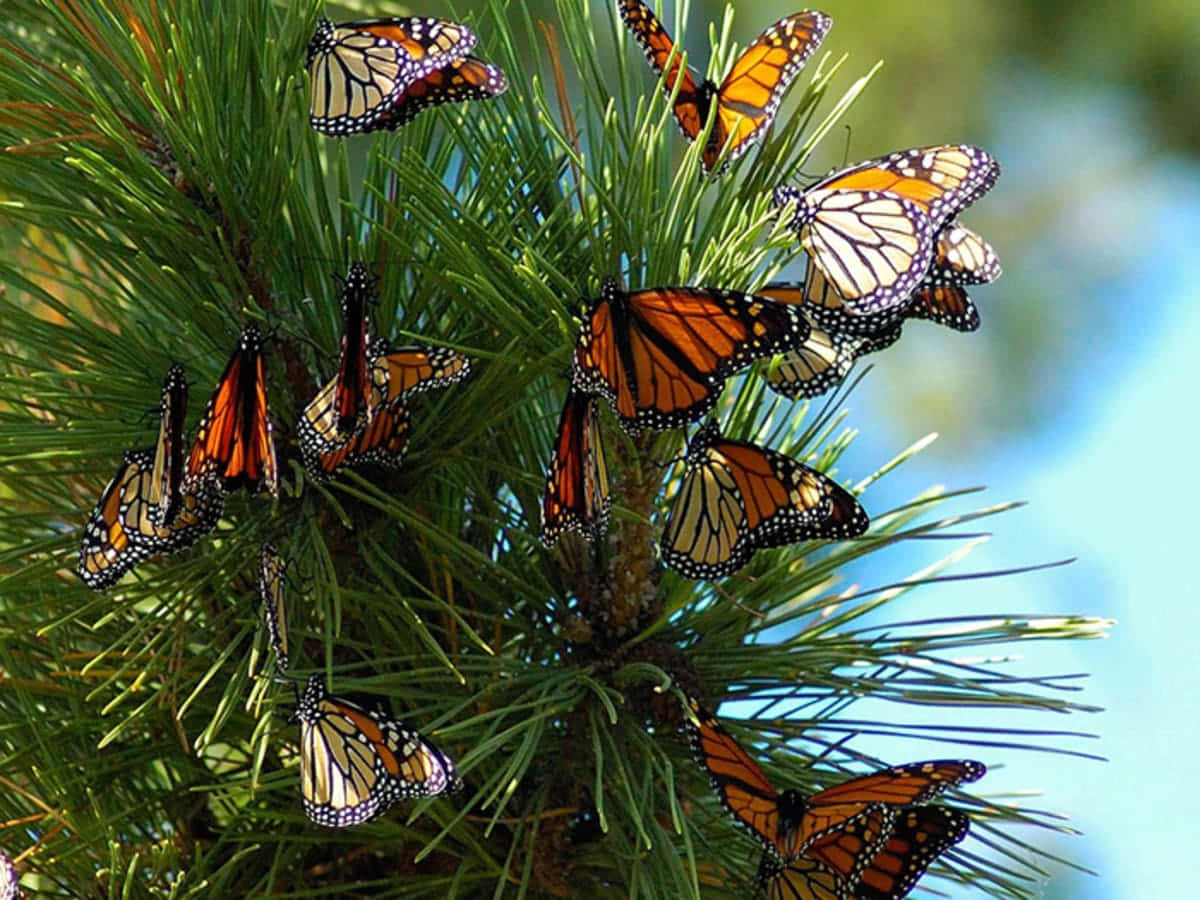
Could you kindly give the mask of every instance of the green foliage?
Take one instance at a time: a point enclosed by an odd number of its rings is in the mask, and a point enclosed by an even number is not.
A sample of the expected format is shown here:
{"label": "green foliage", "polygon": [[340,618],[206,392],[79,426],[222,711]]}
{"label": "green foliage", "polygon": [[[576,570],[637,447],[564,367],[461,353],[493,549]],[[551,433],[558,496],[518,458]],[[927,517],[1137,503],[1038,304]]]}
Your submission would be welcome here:
{"label": "green foliage", "polygon": [[[880,615],[944,565],[883,591],[836,592],[841,570],[875,550],[1004,511],[1004,504],[940,519],[936,508],[958,495],[935,490],[892,512],[872,508],[869,486],[908,453],[858,483],[875,525],[866,540],[765,552],[720,591],[661,571],[649,540],[663,510],[661,465],[679,454],[680,434],[632,441],[605,424],[617,504],[612,538],[594,553],[571,537],[549,553],[537,544],[538,502],[576,327],[577,302],[613,273],[634,284],[682,283],[752,289],[780,270],[795,249],[768,212],[769,190],[794,170],[867,81],[830,95],[845,60],[816,59],[799,82],[770,140],[723,181],[699,177],[699,144],[684,150],[666,105],[611,10],[560,0],[559,20],[543,31],[521,5],[490,7],[477,23],[483,55],[504,67],[513,85],[503,98],[424,114],[398,134],[336,142],[308,129],[303,59],[318,9],[181,0],[168,11],[150,0],[24,0],[0,32],[0,281],[6,302],[0,337],[0,846],[18,855],[29,886],[66,896],[716,896],[744,890],[756,862],[750,841],[736,838],[678,736],[680,687],[711,700],[753,698],[757,709],[737,734],[760,750],[778,783],[811,788],[868,759],[842,740],[860,731],[905,733],[892,717],[853,723],[841,715],[860,698],[935,708],[1077,710],[1054,681],[1020,679],[996,664],[960,662],[964,650],[1019,641],[1097,636],[1103,622],[1000,617],[880,624]],[[144,565],[104,594],[88,593],[73,572],[82,522],[127,448],[150,443],[161,375],[173,360],[184,361],[198,398],[222,371],[240,323],[256,318],[276,331],[269,391],[283,473],[279,500],[232,496],[217,532],[190,551]],[[291,635],[301,673],[325,670],[335,690],[379,693],[459,761],[465,794],[412,804],[360,829],[332,832],[307,824],[298,802],[295,727],[284,724],[293,693],[267,677],[252,566],[264,539],[292,558]],[[399,474],[348,473],[327,487],[312,484],[300,466],[291,422],[332,369],[340,328],[333,272],[363,257],[382,275],[377,333],[461,348],[477,361],[475,378],[418,404],[410,456]],[[732,434],[757,435],[829,471],[853,435],[836,406],[790,409],[750,376],[726,392],[721,414]],[[1039,865],[1005,825],[1049,820],[1017,805],[958,795],[993,854],[968,841],[939,872],[1002,896],[1029,896]],[[969,743],[984,734],[958,718],[938,736]],[[580,813],[593,808],[603,838],[584,841]],[[1014,731],[987,740],[1016,748],[1032,741]],[[713,65],[733,54],[724,37]]]}

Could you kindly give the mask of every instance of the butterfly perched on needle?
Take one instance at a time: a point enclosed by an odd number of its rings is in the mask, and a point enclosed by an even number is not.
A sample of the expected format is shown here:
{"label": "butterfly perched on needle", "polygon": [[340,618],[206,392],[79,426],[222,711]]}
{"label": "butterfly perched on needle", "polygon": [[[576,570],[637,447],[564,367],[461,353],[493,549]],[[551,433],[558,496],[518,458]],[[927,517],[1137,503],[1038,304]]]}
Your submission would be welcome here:
{"label": "butterfly perched on needle", "polygon": [[175,552],[191,545],[215,527],[223,507],[223,494],[213,481],[202,482],[181,491],[177,510],[169,526],[156,524],[154,492],[155,476],[154,452],[150,449],[126,451],[121,465],[103,492],[85,527],[76,569],[84,583],[93,590],[101,590],[115,584],[125,573],[152,556]]}
{"label": "butterfly perched on needle", "polygon": [[182,505],[182,486],[185,473],[184,462],[184,438],[183,431],[188,398],[188,387],[183,366],[176,363],[169,368],[164,381],[160,406],[160,426],[158,439],[155,446],[150,502],[150,515],[155,524],[167,528],[171,526]]}
{"label": "butterfly perched on needle", "polygon": [[258,562],[257,581],[263,617],[269,641],[275,656],[276,670],[283,675],[290,666],[288,629],[284,580],[286,575],[287,564],[270,543],[264,543],[261,548]]}
{"label": "butterfly perched on needle", "polygon": [[663,562],[688,578],[710,580],[730,575],[746,564],[757,550],[813,539],[845,539],[863,534],[870,523],[867,515],[852,494],[820,472],[768,448],[723,437],[715,421],[709,421],[691,438],[684,461],[685,469],[667,519],[660,545]]}
{"label": "butterfly perched on needle", "polygon": [[560,416],[546,478],[546,484],[541,511],[541,541],[548,547],[553,545],[564,531],[577,531],[592,540],[600,539],[606,529],[611,505],[605,459],[600,432],[595,398],[572,389],[568,393]]}
{"label": "butterfly perched on needle", "polygon": [[326,827],[348,827],[372,820],[401,800],[433,797],[462,787],[454,762],[417,731],[380,709],[369,710],[353,701],[328,694],[320,674],[310,675],[292,718],[300,724],[300,773],[302,806],[309,819]]}
{"label": "butterfly perched on needle", "polygon": [[402,463],[412,423],[407,401],[413,396],[428,390],[445,388],[465,379],[471,373],[471,360],[462,353],[451,349],[414,346],[388,350],[385,340],[375,341],[367,356],[369,370],[368,421],[346,436],[336,428],[337,376],[321,388],[302,413],[298,426],[302,460],[309,473],[319,482],[325,481],[344,466],[375,464],[394,467]]}
{"label": "butterfly perched on needle", "polygon": [[[727,812],[765,848],[760,874],[771,897],[803,898],[902,897],[939,852],[926,856],[938,823],[950,825],[967,819],[955,811],[923,806],[950,788],[980,779],[987,768],[972,760],[940,760],[903,765],[848,780],[808,796],[792,789],[778,793],[761,768],[724,726],[695,699],[689,696],[686,726],[693,755]],[[902,893],[857,894],[869,871],[871,890],[891,889]],[[965,834],[965,826],[944,831],[956,842]],[[928,827],[930,839],[915,837]],[[897,869],[889,869],[893,857],[901,863]],[[812,887],[808,894],[799,889],[799,884]]]}
{"label": "butterfly perched on needle", "polygon": [[315,130],[338,137],[392,127],[388,120],[411,86],[466,56],[478,40],[468,27],[448,20],[426,17],[388,18],[351,21],[335,24],[322,16],[307,49],[307,62],[310,78],[310,124]]}
{"label": "butterfly perched on needle", "polygon": [[602,284],[600,296],[589,304],[574,352],[570,377],[576,390],[605,397],[626,432],[634,436],[646,428],[661,429],[683,426],[707,414],[715,405],[726,378],[753,361],[785,351],[808,337],[809,326],[794,308],[751,295],[715,288],[663,287],[628,292],[621,290],[615,279],[607,278]]}
{"label": "butterfly perched on needle", "polygon": [[775,205],[794,208],[790,223],[816,267],[823,273],[849,310],[858,315],[886,314],[905,304],[929,273],[934,260],[938,235],[950,221],[991,188],[999,174],[999,165],[990,153],[970,145],[945,145],[905,150],[858,164],[833,174],[803,191],[785,185],[774,191]]}
{"label": "butterfly perched on needle", "polygon": [[728,145],[724,161],[725,167],[746,152],[772,124],[787,88],[833,25],[830,17],[818,11],[804,11],[781,19],[762,32],[739,57],[719,86],[708,78],[698,82],[684,64],[676,44],[643,0],[620,0],[621,17],[642,48],[653,70],[664,78],[663,85],[679,127],[688,139],[695,142],[703,133],[710,113],[715,109],[716,117],[701,156],[704,172],[712,172]]}
{"label": "butterfly perched on needle", "polygon": [[186,464],[185,491],[215,479],[227,493],[243,486],[253,492],[267,492],[273,496],[277,494],[278,473],[266,387],[262,338],[257,325],[249,324],[244,327],[237,346],[213,393],[203,414]]}

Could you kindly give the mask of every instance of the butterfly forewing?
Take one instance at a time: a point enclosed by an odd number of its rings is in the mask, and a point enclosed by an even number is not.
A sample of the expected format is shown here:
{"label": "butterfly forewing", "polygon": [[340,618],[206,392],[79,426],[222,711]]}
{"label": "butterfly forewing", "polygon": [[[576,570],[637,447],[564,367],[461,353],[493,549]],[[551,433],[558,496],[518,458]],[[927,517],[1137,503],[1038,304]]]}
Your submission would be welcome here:
{"label": "butterfly forewing", "polygon": [[282,674],[290,667],[288,631],[284,579],[286,572],[286,563],[271,544],[265,544],[261,547],[258,568],[258,586],[264,621],[271,646],[275,656],[277,670]]}
{"label": "butterfly forewing", "polygon": [[400,93],[380,121],[380,128],[396,129],[410,121],[423,110],[440,104],[490,99],[504,93],[508,87],[508,81],[503,71],[497,66],[477,57],[469,55],[408,84]]}
{"label": "butterfly forewing", "polygon": [[610,504],[606,464],[600,434],[596,405],[593,397],[571,389],[568,394],[560,417],[547,474],[545,491],[541,508],[541,541],[551,547],[563,531],[574,530],[593,540],[602,536],[607,526]]}
{"label": "butterfly forewing", "polygon": [[572,366],[572,383],[578,391],[603,395],[627,432],[634,435],[646,428],[662,429],[681,426],[703,416],[714,407],[725,378],[753,361],[779,352],[808,337],[808,325],[794,309],[754,296],[726,290],[678,287],[649,289],[628,293],[620,290],[613,279],[605,279],[600,296],[591,305],[578,339]]}
{"label": "butterfly forewing", "polygon": [[171,526],[181,506],[184,474],[184,437],[183,433],[188,397],[188,389],[183,366],[176,364],[171,366],[165,378],[160,405],[160,427],[155,449],[151,487],[151,516],[155,523],[167,527]]}
{"label": "butterfly forewing", "polygon": [[375,280],[362,263],[353,263],[342,285],[341,308],[343,319],[343,335],[334,392],[335,423],[338,440],[348,438],[358,428],[366,424],[372,413],[371,408],[368,349],[370,344],[369,325],[369,308],[374,298]]}

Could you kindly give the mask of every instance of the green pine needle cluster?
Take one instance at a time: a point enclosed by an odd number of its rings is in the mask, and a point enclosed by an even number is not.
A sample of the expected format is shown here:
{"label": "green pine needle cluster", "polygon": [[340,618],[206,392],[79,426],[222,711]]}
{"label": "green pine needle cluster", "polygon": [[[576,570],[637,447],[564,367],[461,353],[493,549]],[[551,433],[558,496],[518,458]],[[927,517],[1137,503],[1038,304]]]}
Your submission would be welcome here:
{"label": "green pine needle cluster", "polygon": [[[797,83],[769,140],[724,179],[700,178],[699,142],[684,149],[665,101],[611,8],[559,0],[555,22],[535,21],[524,5],[495,2],[474,22],[483,55],[505,68],[512,86],[500,99],[426,112],[397,134],[336,141],[308,128],[305,51],[320,5],[198,0],[11,0],[0,32],[0,835],[31,893],[76,897],[388,896],[670,897],[739,895],[750,888],[757,850],[734,832],[679,735],[681,691],[746,702],[729,726],[780,784],[812,789],[882,762],[855,751],[855,734],[924,735],[985,752],[990,765],[1025,747],[1064,750],[1071,732],[987,728],[991,710],[1082,712],[1061,680],[1018,675],[989,651],[1024,641],[1101,637],[1104,621],[993,616],[904,622],[904,595],[945,575],[978,541],[977,522],[1010,507],[995,503],[965,515],[940,511],[967,492],[933,490],[892,511],[873,505],[871,483],[921,448],[911,448],[867,477],[837,467],[854,431],[837,401],[809,407],[781,402],[754,374],[731,382],[719,411],[727,433],[762,440],[853,483],[873,519],[866,539],[765,552],[719,588],[663,572],[650,542],[670,494],[680,432],[633,440],[604,424],[616,504],[611,538],[596,551],[569,537],[548,553],[538,543],[538,509],[580,305],[611,274],[632,285],[705,284],[752,290],[780,271],[797,249],[768,208],[771,189],[791,175],[869,80],[845,76],[846,60],[819,53]],[[106,593],[90,593],[73,573],[83,521],[127,449],[152,443],[161,377],[173,360],[187,365],[195,418],[246,320],[273,330],[268,383],[282,471],[279,500],[233,495],[216,532],[182,554],[144,564]],[[322,670],[335,691],[380,694],[456,759],[468,787],[458,796],[406,804],[372,824],[336,832],[308,824],[299,804],[293,690],[272,680],[253,573],[259,546],[269,539],[291,560],[291,644],[300,675]],[[381,276],[376,334],[455,347],[476,360],[472,380],[419,400],[406,466],[397,473],[349,472],[325,486],[307,479],[294,442],[296,416],[334,367],[341,325],[333,273],[362,258]],[[973,814],[972,836],[929,873],[1007,897],[1033,896],[1045,874],[1045,829],[1068,831],[1059,817],[989,793],[986,780],[951,799]],[[847,565],[895,543],[942,536],[956,549],[940,564],[878,590],[847,590],[840,575]],[[912,706],[945,712],[944,727],[904,723]],[[713,56],[716,68],[732,57],[727,15]]]}

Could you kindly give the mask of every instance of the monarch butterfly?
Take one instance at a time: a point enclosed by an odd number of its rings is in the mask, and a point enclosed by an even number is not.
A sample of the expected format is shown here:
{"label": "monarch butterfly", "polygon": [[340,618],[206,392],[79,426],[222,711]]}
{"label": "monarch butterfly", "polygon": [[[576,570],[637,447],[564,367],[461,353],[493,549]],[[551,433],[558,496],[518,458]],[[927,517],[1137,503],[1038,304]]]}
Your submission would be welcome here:
{"label": "monarch butterfly", "polygon": [[673,103],[673,113],[684,135],[693,142],[702,134],[710,112],[715,105],[717,116],[701,157],[704,172],[711,172],[728,142],[729,148],[725,166],[740,157],[771,125],[787,87],[823,40],[833,21],[822,12],[806,11],[783,18],[763,31],[738,59],[719,87],[710,79],[697,83],[679,57],[678,48],[643,0],[621,0],[621,17],[641,46],[650,65],[660,77],[669,68],[662,88],[669,101],[678,84]]}
{"label": "monarch butterfly", "polygon": [[[944,760],[907,764],[855,778],[809,796],[790,789],[778,794],[763,771],[724,727],[693,698],[687,698],[691,714],[685,721],[694,758],[705,773],[723,805],[774,857],[787,862],[808,851],[817,839],[836,834],[880,805],[897,809],[926,803],[950,787],[980,779],[987,769],[980,763],[968,760]],[[868,824],[880,825],[878,818],[868,820]]]}
{"label": "monarch butterfly", "polygon": [[322,16],[307,49],[307,64],[311,80],[310,123],[315,130],[336,136],[370,132],[388,126],[384,123],[393,105],[413,83],[463,57],[476,45],[476,35],[463,25],[442,19],[419,17],[361,20],[336,24]]}
{"label": "monarch butterfly", "polygon": [[866,513],[851,494],[821,473],[767,448],[722,437],[717,423],[709,421],[691,438],[685,458],[685,470],[670,512],[660,545],[665,564],[691,579],[717,579],[737,571],[759,550],[804,540],[848,538],[862,534],[870,524]]}
{"label": "monarch butterfly", "polygon": [[307,470],[319,481],[325,480],[344,465],[371,463],[398,465],[406,447],[410,421],[405,399],[427,390],[447,387],[467,377],[471,371],[470,357],[448,348],[408,347],[385,353],[385,342],[377,341],[370,352],[370,381],[369,408],[372,412],[370,423],[360,427],[348,438],[340,437],[335,424],[335,399],[337,379],[332,380],[322,388],[304,410],[298,426],[302,459]]}
{"label": "monarch butterfly", "polygon": [[808,338],[808,325],[794,308],[738,292],[707,288],[663,287],[625,293],[613,278],[606,278],[599,297],[590,304],[574,353],[571,377],[576,390],[605,397],[627,433],[635,435],[647,427],[658,429],[682,426],[705,415],[714,407],[725,378],[754,360],[780,352]]}
{"label": "monarch butterfly", "polygon": [[286,572],[286,563],[271,544],[266,543],[261,546],[258,569],[258,588],[262,604],[263,616],[269,640],[275,655],[276,667],[280,674],[285,673],[290,666],[284,579]]}
{"label": "monarch butterfly", "polygon": [[553,545],[563,531],[575,530],[592,539],[598,539],[606,529],[611,503],[607,478],[607,471],[594,398],[572,389],[568,393],[559,421],[547,474],[545,492],[541,509],[541,540],[548,547]]}
{"label": "monarch butterfly", "polygon": [[126,452],[121,466],[102,494],[85,527],[78,560],[78,573],[86,585],[93,590],[101,590],[117,582],[125,573],[153,555],[173,552],[191,545],[215,526],[223,507],[223,496],[212,482],[201,482],[195,490],[183,489],[178,510],[169,527],[155,524],[153,516],[154,455],[149,448]]}
{"label": "monarch butterfly", "polygon": [[181,490],[184,474],[184,442],[183,429],[188,397],[188,389],[183,366],[174,363],[169,369],[165,377],[160,405],[160,428],[154,456],[149,514],[154,523],[166,528],[171,526],[180,508],[182,500]]}
{"label": "monarch butterfly", "polygon": [[499,67],[474,56],[468,55],[407,84],[386,111],[378,127],[394,130],[410,121],[422,110],[440,104],[492,98],[504,93],[508,87],[507,77]]}
{"label": "monarch butterfly", "polygon": [[777,206],[796,205],[791,224],[811,258],[852,312],[865,315],[887,312],[904,303],[925,278],[934,259],[936,236],[946,223],[990,189],[999,175],[999,165],[987,151],[966,144],[907,149],[835,173],[802,192],[786,186],[775,189],[774,201]]}
{"label": "monarch butterfly", "polygon": [[358,428],[366,424],[371,416],[368,348],[370,344],[368,310],[374,296],[375,280],[362,263],[357,262],[351,265],[342,284],[341,307],[343,318],[343,332],[338,371],[335,381],[334,402],[336,415],[335,426],[340,435],[348,437]]}
{"label": "monarch butterfly", "polygon": [[327,694],[320,674],[311,675],[299,699],[293,719],[301,724],[300,753],[301,800],[305,813],[315,823],[330,827],[348,827],[376,818],[400,800],[434,796],[461,788],[462,782],[452,761],[412,728],[379,710],[369,711],[352,701]]}
{"label": "monarch butterfly", "polygon": [[261,336],[257,326],[250,324],[244,327],[237,347],[219,381],[201,419],[186,467],[185,490],[212,478],[220,479],[225,491],[231,491],[242,485],[253,491],[267,491],[273,496],[277,493],[278,473],[265,383]]}
{"label": "monarch butterfly", "polygon": [[934,806],[914,806],[885,814],[875,811],[878,822],[867,824],[862,820],[813,842],[803,855],[785,863],[764,852],[759,871],[759,883],[769,900],[896,900],[906,897],[934,860],[949,847],[961,841],[969,831],[969,818],[961,812]]}
{"label": "monarch butterfly", "polygon": [[20,877],[11,859],[4,852],[0,850],[0,900],[17,900],[20,896],[19,882]]}

